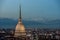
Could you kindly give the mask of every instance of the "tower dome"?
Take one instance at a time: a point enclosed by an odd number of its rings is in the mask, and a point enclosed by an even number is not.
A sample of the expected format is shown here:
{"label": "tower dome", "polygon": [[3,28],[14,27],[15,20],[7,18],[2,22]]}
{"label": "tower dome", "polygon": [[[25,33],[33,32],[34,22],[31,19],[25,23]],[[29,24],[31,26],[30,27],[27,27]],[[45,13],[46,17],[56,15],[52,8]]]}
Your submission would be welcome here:
{"label": "tower dome", "polygon": [[22,37],[20,36],[24,37],[26,34],[25,28],[22,22],[21,15],[21,5],[20,7],[20,13],[18,21],[18,24],[16,25],[15,32],[14,36],[17,37]]}

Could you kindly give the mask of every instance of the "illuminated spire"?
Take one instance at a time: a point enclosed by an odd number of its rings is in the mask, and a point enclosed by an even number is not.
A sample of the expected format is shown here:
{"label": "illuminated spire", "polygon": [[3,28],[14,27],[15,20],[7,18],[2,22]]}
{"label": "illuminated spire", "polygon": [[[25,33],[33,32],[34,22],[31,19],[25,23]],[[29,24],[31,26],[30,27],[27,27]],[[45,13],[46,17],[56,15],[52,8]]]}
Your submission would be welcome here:
{"label": "illuminated spire", "polygon": [[19,7],[20,9],[19,19],[21,20],[21,3]]}
{"label": "illuminated spire", "polygon": [[18,23],[22,23],[21,11],[21,3],[19,6],[20,11],[19,9],[19,16]]}
{"label": "illuminated spire", "polygon": [[21,6],[20,4],[19,9],[20,9],[18,22],[15,29],[15,33],[14,36],[17,37],[25,37],[26,35],[26,31],[24,26],[22,22],[21,13]]}
{"label": "illuminated spire", "polygon": [[25,40],[26,35],[26,31],[24,26],[22,22],[21,11],[21,3],[19,6],[19,17],[17,25],[16,25],[14,37],[21,37],[22,40],[24,38]]}

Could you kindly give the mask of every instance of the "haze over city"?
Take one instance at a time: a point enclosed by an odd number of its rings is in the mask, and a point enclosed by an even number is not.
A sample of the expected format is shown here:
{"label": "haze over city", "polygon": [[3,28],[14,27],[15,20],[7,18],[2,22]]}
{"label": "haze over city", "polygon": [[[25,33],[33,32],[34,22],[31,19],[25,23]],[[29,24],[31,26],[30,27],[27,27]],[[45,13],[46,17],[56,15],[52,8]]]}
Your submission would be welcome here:
{"label": "haze over city", "polygon": [[[60,19],[60,0],[21,0],[22,11],[22,15],[23,19],[31,19],[34,20],[32,19],[37,20],[51,20]],[[20,0],[0,0],[0,12],[1,10],[0,14],[0,18],[16,18],[17,19],[19,15],[19,8]]]}
{"label": "haze over city", "polygon": [[[0,0],[0,27],[2,28],[15,28],[16,25],[18,21],[20,10],[19,6],[20,6],[21,3],[21,10],[23,25],[24,23],[25,27],[30,27],[35,28],[33,27],[37,28],[35,27],[40,28],[52,28],[52,27],[56,29],[56,28],[60,28],[60,0]],[[14,19],[14,20],[13,21],[13,19]],[[8,26],[9,26],[10,27],[8,27]]]}

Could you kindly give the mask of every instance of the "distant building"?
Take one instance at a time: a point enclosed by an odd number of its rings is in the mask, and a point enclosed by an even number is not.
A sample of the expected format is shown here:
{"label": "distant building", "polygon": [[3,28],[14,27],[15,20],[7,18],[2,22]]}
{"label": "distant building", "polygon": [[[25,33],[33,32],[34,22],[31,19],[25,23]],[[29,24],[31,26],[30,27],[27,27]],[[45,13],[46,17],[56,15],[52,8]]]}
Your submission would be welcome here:
{"label": "distant building", "polygon": [[22,22],[21,13],[21,4],[20,6],[20,12],[18,22],[18,24],[16,25],[14,37],[19,37],[20,38],[21,36],[22,39],[26,37],[26,31],[24,26]]}

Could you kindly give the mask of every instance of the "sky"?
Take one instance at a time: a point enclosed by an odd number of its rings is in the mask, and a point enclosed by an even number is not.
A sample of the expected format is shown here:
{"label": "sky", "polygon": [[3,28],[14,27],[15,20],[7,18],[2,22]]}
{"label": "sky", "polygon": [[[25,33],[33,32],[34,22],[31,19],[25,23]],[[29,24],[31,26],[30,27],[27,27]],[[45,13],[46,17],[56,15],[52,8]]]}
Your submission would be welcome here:
{"label": "sky", "polygon": [[34,20],[32,19],[37,20],[49,20],[60,19],[60,0],[0,0],[0,18],[19,18],[19,13],[20,9],[19,11],[19,6],[21,3],[22,16],[23,19],[30,19]]}

